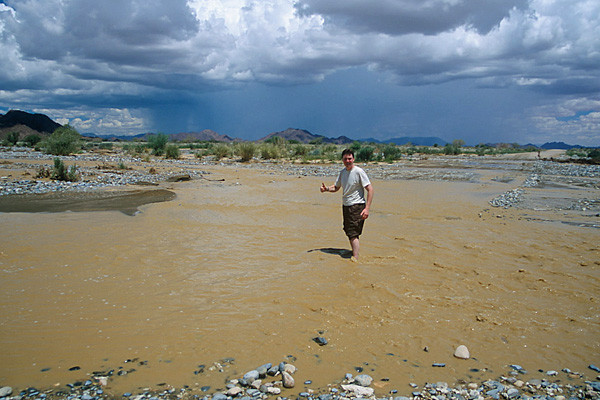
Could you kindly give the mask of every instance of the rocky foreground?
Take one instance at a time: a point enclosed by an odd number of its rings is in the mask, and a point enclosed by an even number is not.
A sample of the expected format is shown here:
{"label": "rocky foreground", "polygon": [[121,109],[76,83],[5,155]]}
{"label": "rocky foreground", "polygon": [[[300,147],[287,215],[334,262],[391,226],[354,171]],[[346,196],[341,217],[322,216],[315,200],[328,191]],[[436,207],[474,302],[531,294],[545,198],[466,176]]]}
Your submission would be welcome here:
{"label": "rocky foreground", "polygon": [[[67,182],[38,179],[29,172],[29,179],[19,179],[14,177],[0,176],[0,195],[21,194],[38,194],[56,191],[85,191],[109,187],[132,185],[154,185],[161,182],[194,179],[210,174],[200,168],[215,165],[225,165],[237,168],[258,168],[274,173],[306,176],[335,177],[339,171],[340,164],[305,164],[286,162],[273,162],[257,160],[249,163],[241,163],[234,160],[219,161],[209,158],[199,160],[190,155],[180,160],[169,160],[155,157],[149,162],[125,153],[115,154],[99,154],[94,152],[59,158],[70,165],[76,165],[81,178],[78,182]],[[518,203],[525,188],[539,187],[549,176],[554,181],[563,182],[596,189],[600,187],[600,165],[573,164],[542,160],[523,162],[500,161],[485,157],[458,157],[436,156],[429,158],[425,165],[418,157],[409,157],[394,164],[372,164],[363,166],[373,179],[414,179],[436,181],[476,181],[478,177],[477,169],[498,169],[508,172],[516,171],[530,173],[529,177],[516,188],[490,201],[493,207],[510,207]],[[50,165],[56,157],[26,148],[0,148],[0,168],[8,170],[32,170],[41,165]],[[125,167],[120,169],[117,165]]]}
{"label": "rocky foreground", "polygon": [[[593,381],[587,379],[584,374],[566,369],[559,371],[539,371],[545,378],[528,378],[528,372],[518,365],[509,365],[507,374],[495,380],[487,380],[481,383],[460,381],[454,387],[444,382],[427,383],[420,387],[412,382],[406,394],[396,389],[389,390],[386,395],[376,394],[373,386],[378,386],[371,376],[362,373],[354,376],[348,372],[340,382],[331,384],[324,388],[311,388],[312,381],[308,380],[299,385],[295,382],[294,375],[297,369],[293,364],[282,362],[275,365],[268,363],[246,373],[242,377],[228,381],[225,388],[213,390],[209,387],[193,388],[186,386],[182,388],[167,387],[160,391],[145,389],[137,393],[130,392],[119,394],[112,393],[104,389],[116,371],[96,372],[90,375],[89,379],[68,384],[64,388],[46,389],[38,389],[33,387],[14,393],[11,387],[0,387],[0,400],[23,400],[27,399],[44,400],[94,400],[124,398],[136,400],[183,399],[224,400],[284,399],[329,400],[369,399],[410,400],[428,399],[437,400],[473,400],[500,399],[531,400],[535,399],[554,400],[581,399],[600,399],[600,375]],[[234,363],[234,359],[228,359],[216,364],[210,368],[223,368],[223,364]],[[600,372],[599,368],[590,364],[589,369],[596,373]],[[304,391],[293,390],[296,386],[304,386]],[[442,368],[443,364],[433,365]]]}

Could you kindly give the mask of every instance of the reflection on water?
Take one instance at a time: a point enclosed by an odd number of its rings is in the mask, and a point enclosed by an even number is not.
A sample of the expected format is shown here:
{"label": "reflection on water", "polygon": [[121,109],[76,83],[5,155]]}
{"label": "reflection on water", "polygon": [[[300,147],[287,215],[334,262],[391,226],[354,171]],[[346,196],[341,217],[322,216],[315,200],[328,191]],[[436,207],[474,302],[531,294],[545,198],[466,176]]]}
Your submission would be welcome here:
{"label": "reflection on water", "polygon": [[[312,379],[315,387],[336,381],[359,366],[376,379],[390,378],[379,391],[384,394],[392,388],[405,389],[408,382],[454,381],[504,373],[506,364],[517,363],[529,370],[569,368],[582,371],[598,357],[599,234],[597,230],[564,225],[527,222],[514,209],[485,212],[487,199],[506,189],[499,183],[482,184],[406,181],[375,181],[376,198],[361,241],[362,260],[357,265],[346,259],[348,244],[341,227],[340,196],[318,192],[322,178],[265,175],[251,170],[218,169],[214,174],[225,177],[225,182],[194,181],[177,185],[177,200],[141,206],[144,212],[131,219],[119,213],[82,213],[0,214],[0,282],[0,341],[4,361],[0,367],[0,383],[19,388],[69,383],[85,377],[85,372],[120,367],[133,372],[111,379],[108,389],[121,392],[166,382],[173,385],[224,387],[224,382],[266,362],[278,362],[292,355],[298,368],[296,382]],[[195,374],[201,364],[208,366],[227,357],[236,359],[222,369]],[[467,345],[474,359],[463,361],[451,357],[459,344]],[[311,340],[318,335],[327,338],[328,346],[319,346]],[[431,368],[434,362],[446,363],[446,368]]]}
{"label": "reflection on water", "polygon": [[25,212],[29,213],[46,212],[62,212],[69,211],[76,212],[109,211],[113,210],[120,211],[127,215],[134,215],[142,205],[173,200],[176,196],[174,192],[162,189],[154,189],[156,190],[110,191],[97,190],[86,192],[54,192],[42,194],[29,194],[0,196],[0,212]]}

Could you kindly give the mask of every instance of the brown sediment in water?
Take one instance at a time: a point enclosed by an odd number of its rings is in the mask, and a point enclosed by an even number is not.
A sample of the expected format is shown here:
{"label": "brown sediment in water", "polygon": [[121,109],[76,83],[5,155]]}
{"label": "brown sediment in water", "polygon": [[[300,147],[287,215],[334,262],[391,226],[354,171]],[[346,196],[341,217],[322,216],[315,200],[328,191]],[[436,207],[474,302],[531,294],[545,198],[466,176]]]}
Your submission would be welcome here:
{"label": "brown sediment in water", "polygon": [[[0,214],[1,236],[0,342],[4,361],[0,367],[0,384],[23,388],[34,384],[42,387],[82,379],[81,372],[120,367],[137,371],[110,380],[108,389],[118,393],[160,384],[223,387],[226,379],[236,378],[263,363],[294,359],[297,383],[309,379],[319,388],[361,368],[380,382],[376,394],[406,388],[408,382],[471,380],[500,375],[513,362],[531,371],[566,368],[582,371],[599,357],[598,316],[600,229],[528,220],[533,211],[493,209],[486,202],[511,186],[488,179],[492,171],[476,182],[439,182],[412,180],[374,180],[375,200],[361,240],[361,258],[358,265],[347,260],[348,243],[341,229],[340,196],[318,192],[321,181],[333,181],[335,177],[304,177],[243,168],[210,167],[212,174],[224,182],[198,180],[174,185],[177,201],[144,205],[135,219],[116,213]],[[460,343],[468,346],[473,359],[460,361],[451,355]],[[564,218],[557,210],[534,211],[548,220]],[[228,356],[236,359],[220,371],[208,367]],[[324,336],[329,344],[319,347],[311,338]],[[446,368],[433,368],[432,363],[446,363]],[[194,374],[202,363],[206,368],[204,373]]]}
{"label": "brown sediment in water", "polygon": [[37,213],[48,212],[52,213],[69,211],[73,212],[118,211],[128,215],[134,215],[142,205],[173,200],[176,196],[174,192],[164,189],[140,190],[100,190],[84,191],[68,191],[39,194],[23,194],[0,196],[0,212],[11,213]]}

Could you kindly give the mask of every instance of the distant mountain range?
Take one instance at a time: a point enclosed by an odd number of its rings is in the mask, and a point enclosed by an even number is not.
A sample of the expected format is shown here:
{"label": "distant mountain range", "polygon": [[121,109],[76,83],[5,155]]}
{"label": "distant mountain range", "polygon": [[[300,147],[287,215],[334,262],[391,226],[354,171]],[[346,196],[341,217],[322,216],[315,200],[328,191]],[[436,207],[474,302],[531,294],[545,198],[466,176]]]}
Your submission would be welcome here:
{"label": "distant mountain range", "polygon": [[[62,126],[43,114],[34,114],[16,110],[10,110],[4,115],[0,114],[0,138],[5,137],[9,132],[17,131],[22,138],[31,133],[39,133],[46,136]],[[287,140],[302,143],[327,143],[343,145],[350,144],[356,141],[345,136],[334,138],[314,134],[304,129],[289,128],[283,131],[273,132],[257,141],[265,141],[277,136]],[[202,141],[235,142],[244,140],[223,135],[209,129],[198,132],[186,132],[167,135],[174,141]],[[381,141],[376,139],[359,139],[360,142],[372,143],[393,143],[399,145],[411,144],[417,146],[431,146],[436,145],[443,146],[449,143],[438,137],[399,137]],[[123,141],[144,140],[152,133],[146,133],[135,135],[98,135],[91,133],[83,133],[82,136],[114,141],[119,140]],[[570,145],[563,142],[549,142],[540,146],[526,145],[522,147],[534,146],[543,149],[566,149],[583,147],[578,145]]]}
{"label": "distant mountain range", "polygon": [[[187,132],[172,134],[168,135],[172,141],[190,142],[203,141],[233,142],[239,139],[234,139],[226,135],[222,135],[208,129],[206,129],[200,132]],[[91,133],[87,133],[83,136],[100,138],[109,141],[129,141],[138,139],[139,140],[145,140],[154,133],[147,133],[135,135],[98,135]]]}
{"label": "distant mountain range", "polygon": [[380,141],[372,138],[368,139],[361,140],[365,142],[384,143],[391,143],[399,145],[405,145],[410,144],[416,146],[432,146],[437,144],[439,146],[443,146],[447,144],[446,141],[438,137],[399,137]]}

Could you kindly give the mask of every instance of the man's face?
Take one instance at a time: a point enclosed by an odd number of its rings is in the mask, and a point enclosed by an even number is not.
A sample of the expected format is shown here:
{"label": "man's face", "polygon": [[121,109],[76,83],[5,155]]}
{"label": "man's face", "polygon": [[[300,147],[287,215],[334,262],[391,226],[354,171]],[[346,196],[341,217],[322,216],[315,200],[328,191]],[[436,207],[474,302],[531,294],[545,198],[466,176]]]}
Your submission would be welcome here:
{"label": "man's face", "polygon": [[343,156],[342,160],[344,165],[347,169],[351,169],[353,166],[354,160],[354,156],[350,154],[347,154]]}

